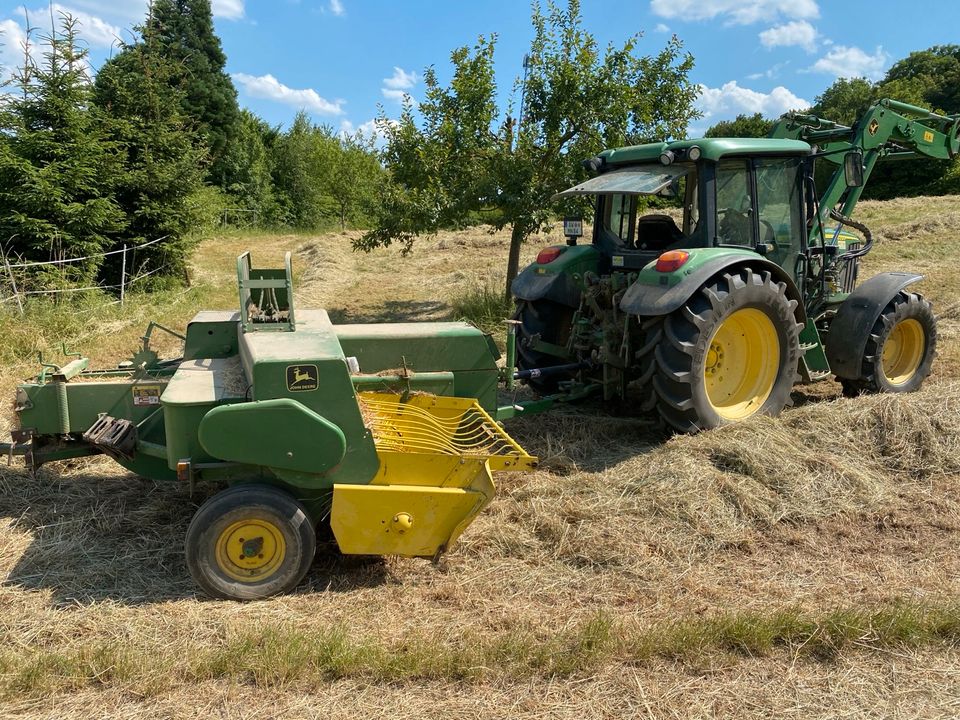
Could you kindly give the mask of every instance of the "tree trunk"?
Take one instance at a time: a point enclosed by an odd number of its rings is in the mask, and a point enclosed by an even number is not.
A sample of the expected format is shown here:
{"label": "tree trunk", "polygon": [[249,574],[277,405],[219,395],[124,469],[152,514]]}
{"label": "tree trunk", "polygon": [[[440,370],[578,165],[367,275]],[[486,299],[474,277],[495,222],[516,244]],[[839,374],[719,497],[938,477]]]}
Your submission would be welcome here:
{"label": "tree trunk", "polygon": [[341,228],[341,232],[345,231],[346,206],[343,204],[341,204],[340,220]]}
{"label": "tree trunk", "polygon": [[514,223],[512,227],[507,269],[506,278],[505,298],[511,299],[511,284],[518,274],[519,270],[519,262],[521,246],[526,237],[526,233],[521,225]]}

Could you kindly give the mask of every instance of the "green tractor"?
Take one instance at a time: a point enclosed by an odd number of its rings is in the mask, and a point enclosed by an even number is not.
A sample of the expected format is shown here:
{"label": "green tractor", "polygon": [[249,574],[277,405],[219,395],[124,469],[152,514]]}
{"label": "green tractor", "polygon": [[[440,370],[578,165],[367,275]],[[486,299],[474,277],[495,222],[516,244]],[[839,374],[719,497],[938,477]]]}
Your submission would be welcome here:
{"label": "green tractor", "polygon": [[[950,160],[960,151],[960,116],[943,116],[889,99],[872,106],[853,128],[796,112],[783,116],[766,139],[703,139],[655,143],[608,150],[584,164],[595,176],[555,196],[596,196],[592,244],[577,245],[578,221],[569,223],[567,245],[548,247],[515,279],[517,375],[542,395],[555,400],[597,392],[636,411],[655,413],[676,431],[694,432],[763,414],[775,415],[790,403],[793,384],[837,376],[847,394],[915,391],[930,372],[936,345],[936,322],[930,303],[908,287],[923,276],[905,272],[882,273],[857,286],[858,261],[872,249],[871,231],[849,218],[871,172],[880,158],[927,157]],[[681,198],[682,218],[642,212],[644,195]],[[817,159],[837,166],[821,197],[813,181]]]}

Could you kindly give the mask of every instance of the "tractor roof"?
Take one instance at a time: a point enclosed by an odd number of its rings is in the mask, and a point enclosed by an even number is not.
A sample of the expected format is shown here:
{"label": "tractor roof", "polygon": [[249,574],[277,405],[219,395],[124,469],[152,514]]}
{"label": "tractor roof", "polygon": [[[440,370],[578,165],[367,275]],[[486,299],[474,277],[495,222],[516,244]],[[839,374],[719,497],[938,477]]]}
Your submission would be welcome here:
{"label": "tractor roof", "polygon": [[686,150],[693,146],[698,146],[704,159],[715,161],[727,156],[760,155],[766,154],[787,155],[805,155],[810,153],[811,147],[806,141],[765,138],[703,138],[668,142],[658,142],[605,150],[599,156],[611,165],[657,161],[661,154],[669,150],[675,151]]}

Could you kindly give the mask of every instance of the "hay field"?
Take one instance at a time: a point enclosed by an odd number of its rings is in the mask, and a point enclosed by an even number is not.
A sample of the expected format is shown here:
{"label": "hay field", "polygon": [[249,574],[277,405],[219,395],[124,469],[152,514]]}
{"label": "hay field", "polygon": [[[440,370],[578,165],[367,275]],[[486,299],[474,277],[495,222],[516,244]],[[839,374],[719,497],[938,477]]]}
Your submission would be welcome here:
{"label": "hay field", "polygon": [[[919,394],[845,400],[831,381],[796,390],[794,407],[775,420],[763,418],[694,437],[664,438],[644,419],[607,417],[591,406],[513,422],[507,428],[544,463],[536,473],[500,475],[498,497],[439,566],[420,560],[319,558],[297,594],[246,604],[196,598],[182,556],[182,534],[200,498],[129,475],[103,458],[50,465],[33,478],[14,467],[0,473],[0,717],[114,718],[565,717],[955,717],[960,711],[960,383],[960,281],[955,270],[960,249],[960,197],[862,204],[858,213],[880,238],[863,272],[908,268],[929,274],[922,286],[940,316],[940,353],[931,380]],[[508,237],[471,230],[421,240],[409,258],[387,249],[363,256],[349,251],[349,235],[229,236],[205,241],[192,262],[193,287],[101,312],[24,324],[0,316],[0,329],[11,339],[0,378],[0,393],[11,393],[17,378],[33,372],[32,350],[64,337],[104,366],[134,348],[148,318],[178,328],[199,308],[234,308],[233,259],[251,247],[256,265],[269,266],[294,249],[300,306],[326,306],[336,321],[440,319],[449,316],[449,299],[472,283],[500,282]],[[530,243],[525,260],[555,238]]]}

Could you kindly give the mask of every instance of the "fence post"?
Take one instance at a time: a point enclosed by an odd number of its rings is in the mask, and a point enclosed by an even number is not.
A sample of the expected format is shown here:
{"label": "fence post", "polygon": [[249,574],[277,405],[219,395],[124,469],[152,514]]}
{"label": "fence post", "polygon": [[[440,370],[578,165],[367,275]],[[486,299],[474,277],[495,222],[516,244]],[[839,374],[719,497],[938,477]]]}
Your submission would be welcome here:
{"label": "fence post", "polygon": [[3,255],[4,264],[10,279],[13,291],[19,310],[21,316],[24,316],[24,310],[21,298],[20,297],[14,276],[7,257],[5,253]]}
{"label": "fence post", "polygon": [[125,283],[126,275],[127,253],[127,245],[125,242],[123,246],[121,275],[120,294],[120,303],[123,307],[125,300]]}

